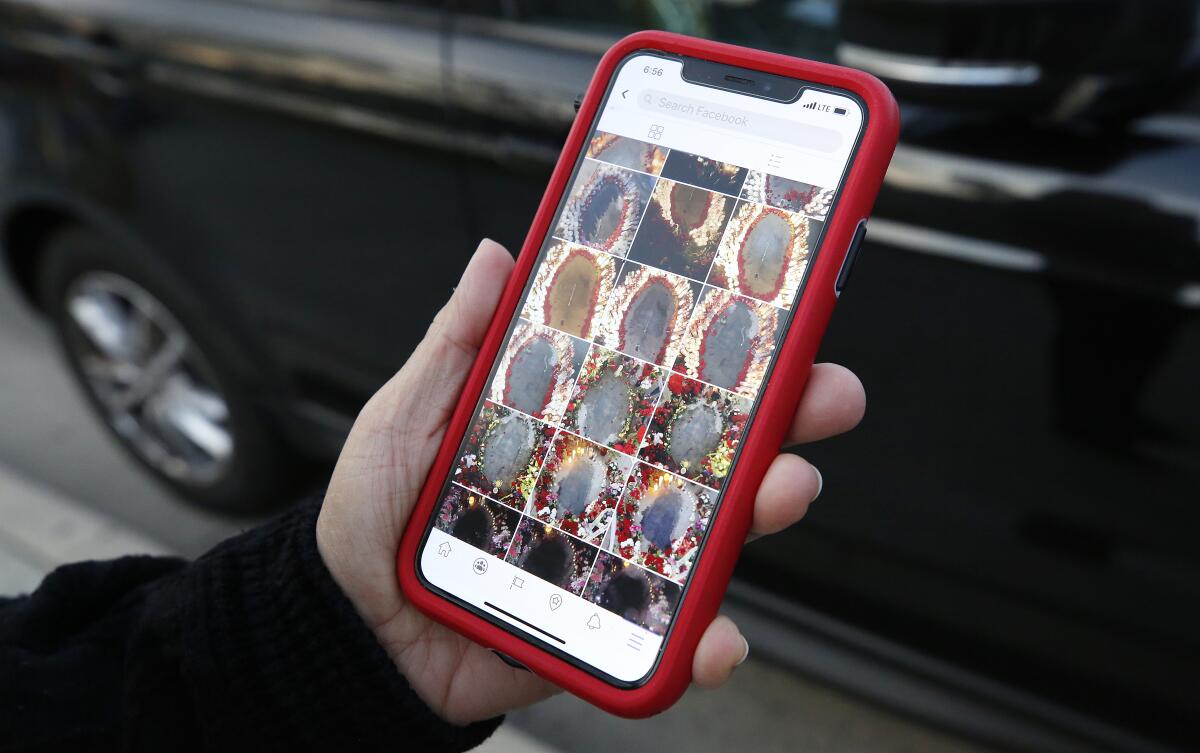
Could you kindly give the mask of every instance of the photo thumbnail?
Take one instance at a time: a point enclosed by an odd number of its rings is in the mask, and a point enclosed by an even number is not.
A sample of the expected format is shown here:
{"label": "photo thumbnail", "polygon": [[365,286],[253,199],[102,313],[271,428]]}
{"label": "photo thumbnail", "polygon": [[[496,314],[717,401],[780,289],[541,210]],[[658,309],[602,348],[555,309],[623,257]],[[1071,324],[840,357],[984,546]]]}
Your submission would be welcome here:
{"label": "photo thumbnail", "polygon": [[747,175],[747,169],[708,158],[676,150],[671,152],[662,170],[663,177],[712,191],[738,196]]}
{"label": "photo thumbnail", "polygon": [[656,367],[599,346],[593,346],[582,368],[563,420],[563,426],[570,431],[629,455],[635,455],[661,390],[664,373]]}
{"label": "photo thumbnail", "polygon": [[629,254],[630,259],[694,279],[703,280],[715,255],[735,198],[660,178],[654,190],[651,201]]}
{"label": "photo thumbnail", "polygon": [[548,453],[526,513],[582,539],[595,542],[604,534],[613,515],[633,460],[615,450],[601,446],[567,432],[559,432]]}
{"label": "photo thumbnail", "polygon": [[593,160],[585,160],[578,173],[562,212],[558,228],[554,233],[557,237],[622,257],[626,255],[636,232],[654,183],[654,177]]}
{"label": "photo thumbnail", "polygon": [[581,594],[587,580],[589,571],[599,551],[596,547],[590,545],[544,523],[525,517],[518,527],[505,560],[530,574],[577,595]]}
{"label": "photo thumbnail", "polygon": [[510,339],[493,380],[489,396],[491,400],[548,422],[558,423],[569,399],[573,382],[586,356],[588,344],[565,333],[520,320]]}
{"label": "photo thumbnail", "polygon": [[598,131],[591,140],[586,156],[591,158],[653,175],[659,174],[667,157],[667,150],[663,147],[631,138]]}
{"label": "photo thumbnail", "polygon": [[711,287],[706,289],[691,318],[674,369],[688,376],[754,398],[762,382],[774,349],[779,320],[779,310],[765,303],[733,294],[729,291]]}
{"label": "photo thumbnail", "polygon": [[676,374],[669,377],[661,400],[652,418],[639,458],[717,490],[721,488],[728,473],[752,406],[751,400]]}
{"label": "photo thumbnail", "polygon": [[507,550],[512,537],[522,517],[517,511],[487,499],[482,495],[451,483],[444,496],[435,520],[436,527],[463,542],[498,557],[502,557]]}
{"label": "photo thumbnail", "polygon": [[616,273],[616,262],[613,257],[601,252],[560,241],[550,241],[543,261],[538,268],[521,316],[534,323],[548,326],[586,340],[591,340],[596,334],[599,316],[612,294]]}
{"label": "photo thumbnail", "polygon": [[738,204],[731,217],[707,283],[786,308],[791,306],[804,276],[810,254],[809,240],[819,236],[820,224],[799,214],[768,206],[743,201]]}
{"label": "photo thumbnail", "polygon": [[680,343],[695,301],[701,289],[700,283],[657,269],[629,262],[624,267],[604,315],[598,341],[609,347],[635,357],[661,365],[669,364]]}
{"label": "photo thumbnail", "polygon": [[494,403],[487,402],[468,433],[465,447],[454,472],[452,480],[517,509],[522,509],[532,490],[536,477],[554,434],[553,427]]}
{"label": "photo thumbnail", "polygon": [[749,171],[742,189],[741,198],[792,212],[800,212],[822,221],[826,218],[834,196],[834,190],[822,188],[798,181],[768,174],[758,171]]}
{"label": "photo thumbnail", "polygon": [[680,585],[634,565],[610,553],[601,552],[593,567],[583,597],[603,608],[660,636],[665,635],[680,599],[682,589]]}
{"label": "photo thumbnail", "polygon": [[691,568],[696,551],[711,516],[716,495],[714,491],[651,466],[637,463],[618,506],[613,547],[620,556],[682,583]]}

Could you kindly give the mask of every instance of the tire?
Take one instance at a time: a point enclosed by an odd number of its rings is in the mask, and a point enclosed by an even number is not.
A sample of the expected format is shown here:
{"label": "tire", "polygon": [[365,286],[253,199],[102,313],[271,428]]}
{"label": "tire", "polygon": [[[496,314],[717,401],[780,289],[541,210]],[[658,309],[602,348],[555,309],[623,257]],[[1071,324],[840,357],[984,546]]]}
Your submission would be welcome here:
{"label": "tire", "polygon": [[239,376],[247,362],[211,318],[189,301],[194,300],[182,286],[103,237],[81,228],[68,228],[52,237],[41,255],[37,281],[40,301],[52,320],[69,367],[94,410],[121,445],[158,480],[195,506],[223,513],[253,514],[285,504],[313,477],[308,465],[285,441],[268,412],[254,400],[249,378]]}

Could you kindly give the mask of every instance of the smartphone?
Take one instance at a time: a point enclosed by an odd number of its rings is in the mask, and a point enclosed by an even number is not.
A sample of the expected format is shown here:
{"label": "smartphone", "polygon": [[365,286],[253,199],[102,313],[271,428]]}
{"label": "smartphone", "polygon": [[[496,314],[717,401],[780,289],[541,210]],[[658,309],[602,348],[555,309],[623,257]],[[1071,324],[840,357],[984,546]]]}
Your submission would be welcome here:
{"label": "smartphone", "polygon": [[897,105],[880,82],[861,72],[664,33],[643,32],[624,39],[605,55],[593,80],[401,545],[397,569],[405,593],[420,609],[482,644],[614,713],[640,717],[670,706],[687,687],[695,646],[718,607],[748,529],[757,485],[778,452],[897,138]]}

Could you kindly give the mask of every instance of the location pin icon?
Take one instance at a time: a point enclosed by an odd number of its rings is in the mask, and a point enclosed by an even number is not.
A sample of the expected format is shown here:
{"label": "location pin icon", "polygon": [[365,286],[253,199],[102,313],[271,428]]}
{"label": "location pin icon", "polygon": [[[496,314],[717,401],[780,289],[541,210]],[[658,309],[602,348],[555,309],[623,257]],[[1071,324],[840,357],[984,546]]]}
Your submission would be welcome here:
{"label": "location pin icon", "polygon": [[560,607],[562,602],[562,596],[556,593],[549,596],[549,604],[552,611]]}

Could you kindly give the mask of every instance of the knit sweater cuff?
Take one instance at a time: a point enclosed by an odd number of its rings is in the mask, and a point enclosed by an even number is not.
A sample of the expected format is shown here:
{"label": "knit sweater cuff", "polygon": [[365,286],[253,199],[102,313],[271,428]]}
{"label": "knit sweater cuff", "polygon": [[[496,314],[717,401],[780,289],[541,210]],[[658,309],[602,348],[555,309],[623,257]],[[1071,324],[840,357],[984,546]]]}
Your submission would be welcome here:
{"label": "knit sweater cuff", "polygon": [[[411,750],[464,751],[481,743],[501,723],[499,718],[460,727],[442,720],[416,695],[331,577],[317,549],[315,527],[320,508],[319,496],[302,504],[272,522],[222,544],[195,564],[197,594],[188,601],[195,607],[185,612],[185,672],[217,675],[194,686],[224,690],[199,699],[200,712],[215,723],[209,729],[246,729],[249,716],[273,745],[294,740],[296,749]],[[208,742],[230,742],[234,748],[245,747],[245,739]]]}

